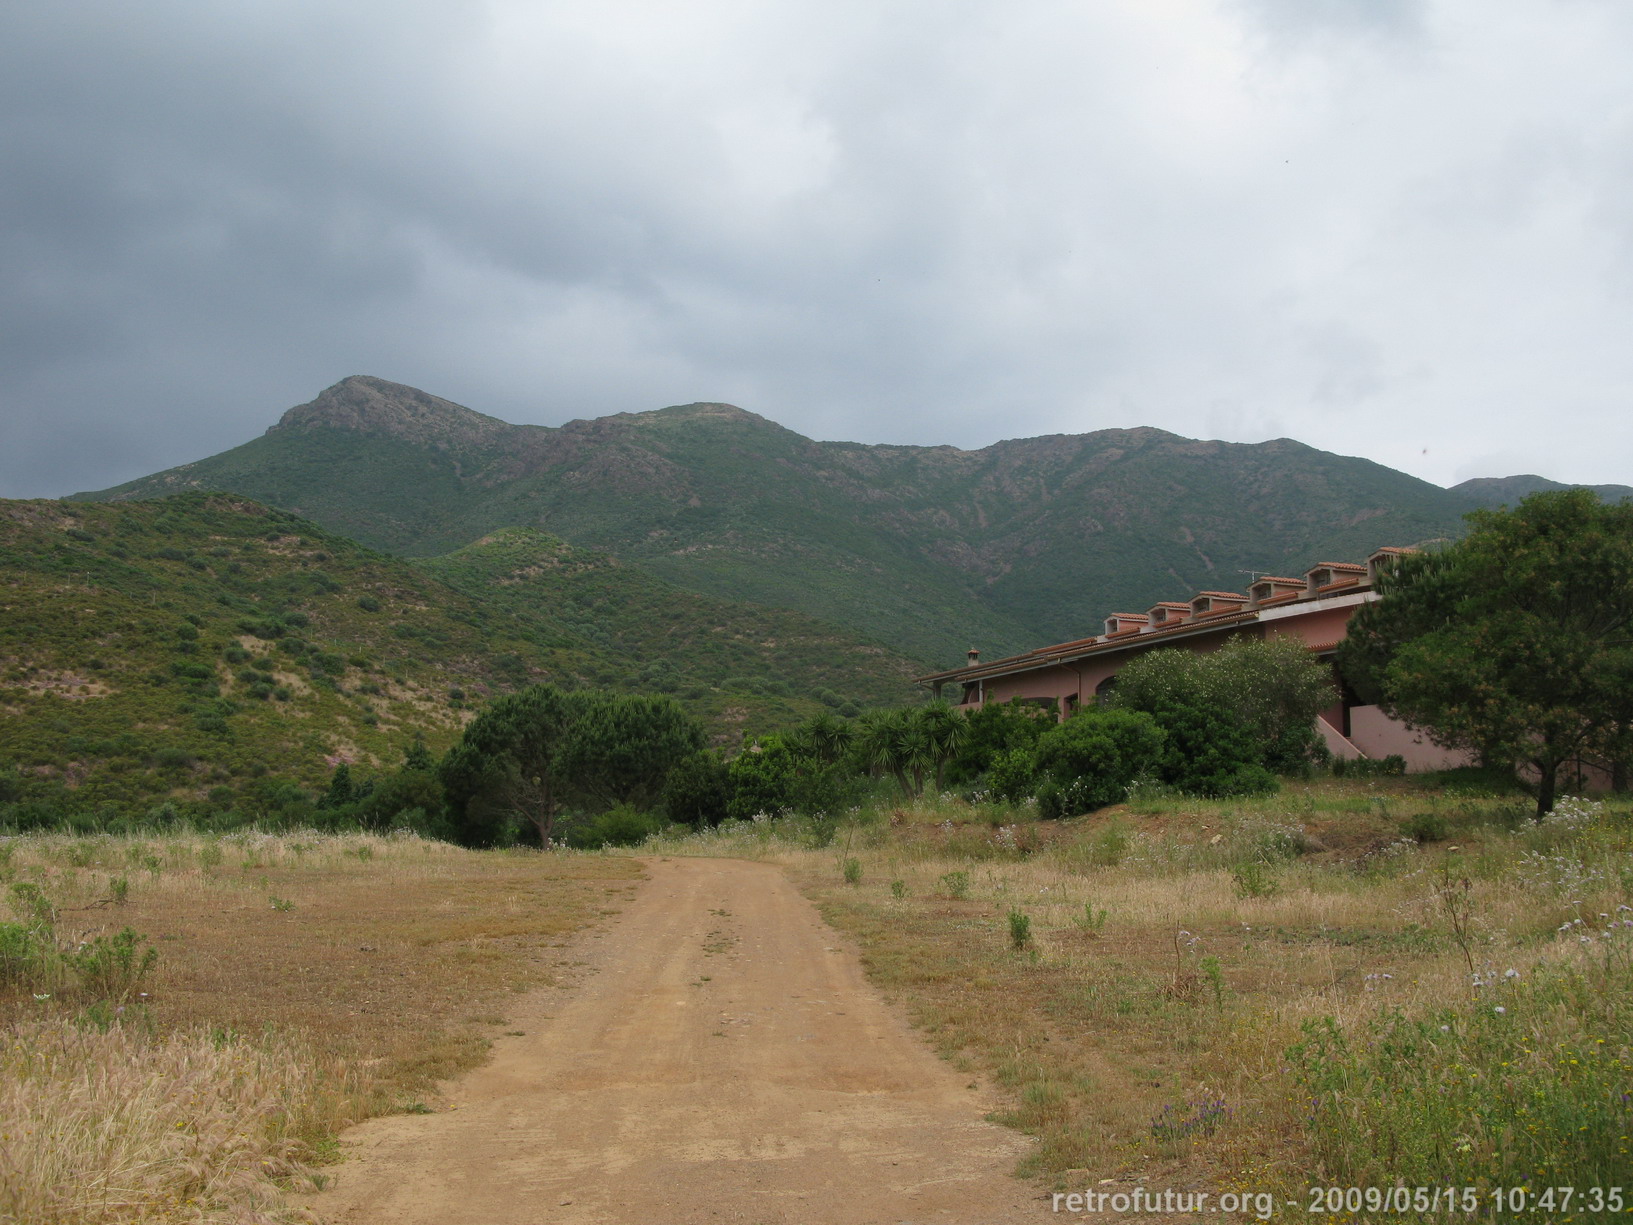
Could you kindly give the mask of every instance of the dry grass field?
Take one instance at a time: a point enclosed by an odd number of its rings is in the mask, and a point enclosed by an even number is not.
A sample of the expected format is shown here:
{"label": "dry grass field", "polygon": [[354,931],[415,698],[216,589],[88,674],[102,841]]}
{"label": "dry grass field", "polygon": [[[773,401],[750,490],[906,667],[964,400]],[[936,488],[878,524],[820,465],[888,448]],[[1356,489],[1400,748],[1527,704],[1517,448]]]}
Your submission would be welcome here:
{"label": "dry grass field", "polygon": [[945,1057],[994,1078],[1014,1096],[1005,1120],[1042,1140],[1029,1172],[1066,1191],[1111,1184],[1266,1191],[1304,1205],[1311,1185],[1526,1185],[1630,1182],[1633,1122],[1633,824],[1625,805],[1564,804],[1548,823],[1531,823],[1523,798],[1430,790],[1409,779],[1296,783],[1267,801],[1207,802],[1154,794],[1089,818],[1050,823],[950,799],[885,809],[877,823],[827,832],[771,820],[662,844],[666,852],[759,856],[785,864],[838,927],[854,937],[870,976],[904,1006]]}
{"label": "dry grass field", "polygon": [[507,998],[573,972],[567,937],[617,909],[641,872],[631,861],[590,855],[470,852],[413,838],[245,835],[126,838],[25,837],[1,840],[0,1014],[5,1024],[0,1076],[0,1222],[246,1221],[287,1219],[280,1188],[320,1178],[339,1128],[373,1114],[427,1109],[438,1082],[476,1065],[506,1021]]}
{"label": "dry grass field", "polygon": [[[837,824],[777,818],[649,841],[637,854],[732,856],[779,863],[856,947],[868,974],[956,1068],[991,1078],[1008,1100],[1000,1119],[1039,1138],[1026,1172],[1059,1190],[1145,1185],[1265,1193],[1300,1201],[1316,1185],[1607,1186],[1633,1167],[1633,815],[1627,802],[1568,802],[1537,824],[1520,797],[1382,778],[1293,784],[1267,800],[1209,803],[1149,792],[1095,816],[1058,822],[950,798],[860,810]],[[438,1082],[480,1064],[516,993],[574,976],[571,935],[619,909],[643,871],[632,858],[599,854],[475,853],[412,838],[244,835],[0,839],[0,1223],[273,1222],[298,1219],[282,1196],[324,1179],[339,1128],[366,1116],[432,1109]],[[1546,1219],[1611,1219],[1579,1208]]]}

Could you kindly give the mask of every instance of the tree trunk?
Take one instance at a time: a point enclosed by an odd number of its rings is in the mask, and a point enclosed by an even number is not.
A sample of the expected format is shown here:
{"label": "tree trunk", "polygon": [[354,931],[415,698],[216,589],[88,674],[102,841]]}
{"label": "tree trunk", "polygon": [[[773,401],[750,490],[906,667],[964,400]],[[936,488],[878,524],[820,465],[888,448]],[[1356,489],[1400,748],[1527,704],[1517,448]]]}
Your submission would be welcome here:
{"label": "tree trunk", "polygon": [[1555,800],[1557,773],[1561,763],[1555,761],[1543,762],[1534,760],[1533,764],[1537,767],[1539,775],[1537,790],[1537,800],[1536,819],[1540,820],[1553,810]]}
{"label": "tree trunk", "polygon": [[1629,791],[1628,762],[1624,759],[1618,759],[1611,762],[1611,790],[1617,794],[1625,794]]}
{"label": "tree trunk", "polygon": [[537,793],[525,807],[526,814],[539,832],[542,849],[548,850],[552,844],[555,818],[557,814],[557,807],[551,787],[536,778],[533,783],[538,789]]}

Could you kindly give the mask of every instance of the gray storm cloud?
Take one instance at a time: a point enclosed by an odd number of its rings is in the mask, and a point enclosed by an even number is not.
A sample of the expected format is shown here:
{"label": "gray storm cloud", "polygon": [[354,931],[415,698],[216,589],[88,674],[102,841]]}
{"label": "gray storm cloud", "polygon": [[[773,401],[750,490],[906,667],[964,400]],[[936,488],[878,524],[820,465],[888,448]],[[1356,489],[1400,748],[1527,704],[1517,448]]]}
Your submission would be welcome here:
{"label": "gray storm cloud", "polygon": [[1633,480],[1628,414],[1633,284],[1633,10],[1615,1],[1218,0],[1214,3],[695,3],[153,3],[10,6],[0,25],[0,495],[37,497],[102,486],[238,444],[339,376],[363,372],[414,384],[506,419],[544,423],[700,399],[732,400],[813,437],[980,446],[1001,437],[1139,424],[1247,441],[1285,434],[1442,481],[1527,470],[1579,482]]}

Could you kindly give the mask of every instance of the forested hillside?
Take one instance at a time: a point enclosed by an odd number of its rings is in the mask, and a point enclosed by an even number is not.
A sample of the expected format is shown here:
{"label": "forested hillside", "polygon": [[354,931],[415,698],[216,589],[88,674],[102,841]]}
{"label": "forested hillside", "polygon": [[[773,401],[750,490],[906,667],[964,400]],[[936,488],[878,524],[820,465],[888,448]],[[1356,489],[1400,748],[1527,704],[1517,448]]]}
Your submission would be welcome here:
{"label": "forested hillside", "polygon": [[[915,664],[878,646],[842,638],[796,614],[723,607],[557,543],[527,538],[491,542],[424,568],[368,548],[288,513],[231,496],[191,494],[155,501],[118,503],[0,502],[0,803],[71,800],[75,811],[210,801],[216,808],[275,803],[280,786],[320,787],[342,762],[366,772],[396,767],[416,741],[440,753],[486,697],[538,681],[675,695],[723,743],[820,709],[907,698]],[[546,571],[526,601],[506,598],[528,569]]]}

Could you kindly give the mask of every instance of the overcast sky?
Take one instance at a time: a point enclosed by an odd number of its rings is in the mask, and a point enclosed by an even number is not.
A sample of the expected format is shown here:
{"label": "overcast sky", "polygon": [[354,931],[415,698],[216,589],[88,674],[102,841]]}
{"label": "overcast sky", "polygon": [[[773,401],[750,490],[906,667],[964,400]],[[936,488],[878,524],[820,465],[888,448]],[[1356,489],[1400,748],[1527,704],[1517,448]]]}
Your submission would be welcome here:
{"label": "overcast sky", "polygon": [[701,400],[728,400],[815,438],[981,447],[1001,438],[1139,425],[1240,442],[1288,436],[1445,483],[1527,471],[1567,481],[1633,482],[1633,5],[1623,0],[675,0],[77,0],[6,4],[0,12],[0,496],[45,496],[104,486],[238,445],[348,373],[402,381],[511,421],[545,423]]}

